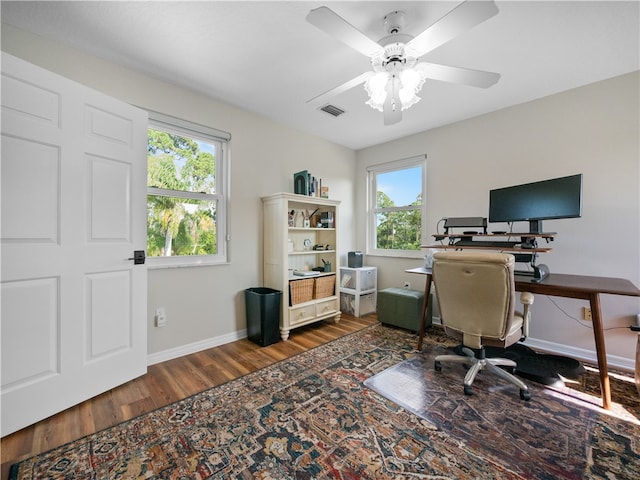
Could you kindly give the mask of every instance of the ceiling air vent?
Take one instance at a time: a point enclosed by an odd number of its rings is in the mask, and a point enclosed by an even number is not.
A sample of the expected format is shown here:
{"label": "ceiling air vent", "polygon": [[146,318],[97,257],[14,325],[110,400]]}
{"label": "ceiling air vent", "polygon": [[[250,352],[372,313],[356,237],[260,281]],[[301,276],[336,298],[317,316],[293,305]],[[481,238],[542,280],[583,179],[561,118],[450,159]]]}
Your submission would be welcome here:
{"label": "ceiling air vent", "polygon": [[340,108],[330,104],[328,104],[324,106],[319,109],[335,117],[337,117],[346,112]]}

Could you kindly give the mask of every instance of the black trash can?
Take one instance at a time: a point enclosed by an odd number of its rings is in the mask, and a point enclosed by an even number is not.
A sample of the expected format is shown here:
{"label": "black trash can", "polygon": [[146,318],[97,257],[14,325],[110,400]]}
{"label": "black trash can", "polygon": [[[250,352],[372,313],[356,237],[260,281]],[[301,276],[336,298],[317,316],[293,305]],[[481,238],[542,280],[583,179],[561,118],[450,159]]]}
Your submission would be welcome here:
{"label": "black trash can", "polygon": [[266,346],[278,342],[280,338],[279,329],[282,291],[264,287],[254,287],[245,290],[246,315],[247,325],[247,335],[250,340],[262,346]]}

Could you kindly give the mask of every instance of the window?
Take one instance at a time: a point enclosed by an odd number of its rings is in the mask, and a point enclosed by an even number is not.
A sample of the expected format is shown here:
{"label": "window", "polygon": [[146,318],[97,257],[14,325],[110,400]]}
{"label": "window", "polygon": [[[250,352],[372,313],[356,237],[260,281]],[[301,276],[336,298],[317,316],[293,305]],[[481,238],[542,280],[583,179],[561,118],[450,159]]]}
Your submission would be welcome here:
{"label": "window", "polygon": [[420,156],[394,162],[368,167],[368,218],[367,253],[375,255],[415,257],[421,257],[420,247],[423,237],[423,225],[425,224],[426,206],[423,201],[426,197],[426,156]]}
{"label": "window", "polygon": [[227,212],[229,176],[228,143],[230,135],[210,128],[150,111],[148,137],[147,212],[147,255],[150,267],[227,263],[227,239],[228,223]]}

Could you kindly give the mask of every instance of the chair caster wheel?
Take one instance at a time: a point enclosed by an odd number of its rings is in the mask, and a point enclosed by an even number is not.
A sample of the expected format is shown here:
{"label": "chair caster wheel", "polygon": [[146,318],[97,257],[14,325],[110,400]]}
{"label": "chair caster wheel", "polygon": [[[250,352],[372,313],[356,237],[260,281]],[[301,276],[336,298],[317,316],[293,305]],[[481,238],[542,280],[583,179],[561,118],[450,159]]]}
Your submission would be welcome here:
{"label": "chair caster wheel", "polygon": [[464,394],[469,396],[472,395],[473,395],[473,390],[472,386],[468,385],[464,385]]}
{"label": "chair caster wheel", "polygon": [[520,393],[520,398],[525,401],[529,401],[531,398],[531,393],[527,390],[522,390],[521,388]]}
{"label": "chair caster wheel", "polygon": [[434,367],[435,371],[440,372],[442,370],[442,366],[440,361],[435,361],[434,363]]}

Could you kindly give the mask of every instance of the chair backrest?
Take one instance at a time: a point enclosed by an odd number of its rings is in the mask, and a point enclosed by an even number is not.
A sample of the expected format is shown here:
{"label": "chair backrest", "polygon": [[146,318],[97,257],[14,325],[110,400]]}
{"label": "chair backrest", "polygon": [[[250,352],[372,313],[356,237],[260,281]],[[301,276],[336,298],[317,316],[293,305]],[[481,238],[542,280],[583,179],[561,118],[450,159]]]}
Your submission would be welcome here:
{"label": "chair backrest", "polygon": [[462,334],[464,344],[472,348],[480,348],[482,338],[505,340],[514,318],[515,299],[514,256],[509,254],[482,252],[439,252],[434,254],[433,271],[435,289],[443,325],[448,329],[452,329]]}

